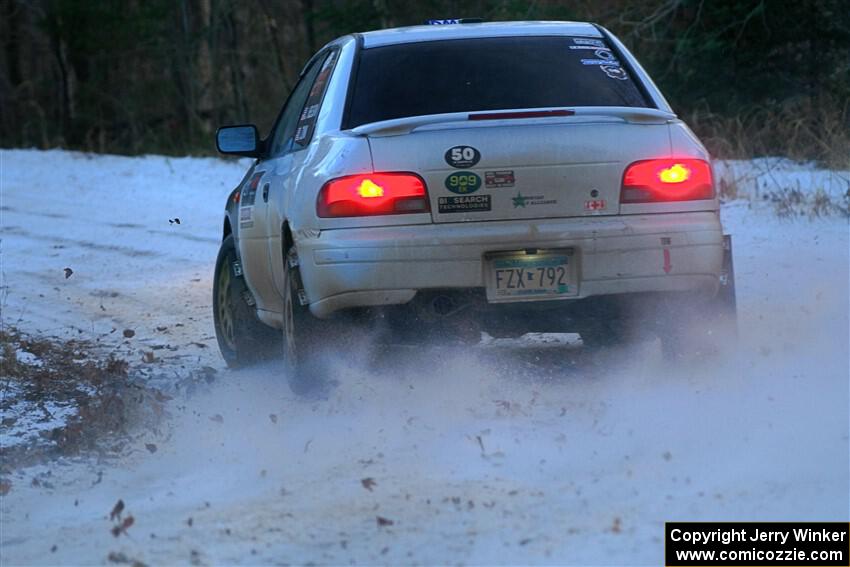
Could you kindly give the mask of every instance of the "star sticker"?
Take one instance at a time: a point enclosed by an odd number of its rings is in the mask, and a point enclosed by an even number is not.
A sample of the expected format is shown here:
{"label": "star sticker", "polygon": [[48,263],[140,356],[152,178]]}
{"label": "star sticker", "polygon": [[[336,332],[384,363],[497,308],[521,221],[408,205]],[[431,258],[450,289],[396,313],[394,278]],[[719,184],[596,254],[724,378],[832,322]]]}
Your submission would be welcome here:
{"label": "star sticker", "polygon": [[518,192],[516,197],[512,198],[514,208],[523,207],[523,209],[526,205],[526,201],[527,197],[522,196],[521,193]]}

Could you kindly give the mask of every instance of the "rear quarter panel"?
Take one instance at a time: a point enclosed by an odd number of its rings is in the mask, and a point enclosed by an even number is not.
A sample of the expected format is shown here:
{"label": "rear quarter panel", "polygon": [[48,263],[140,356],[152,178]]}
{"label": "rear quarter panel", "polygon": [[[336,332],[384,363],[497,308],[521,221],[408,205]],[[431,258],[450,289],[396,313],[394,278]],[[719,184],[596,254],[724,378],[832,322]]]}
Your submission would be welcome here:
{"label": "rear quarter panel", "polygon": [[[328,227],[317,217],[316,208],[318,193],[325,182],[336,177],[372,171],[372,162],[367,139],[352,136],[327,134],[319,137],[305,150],[294,154],[290,167],[291,174],[284,178],[281,189],[274,195],[269,212],[269,227],[274,229],[269,235],[269,248],[268,263],[278,296],[262,298],[266,308],[276,311],[281,308],[280,299],[283,286],[283,265],[285,254],[283,238],[284,227],[288,226],[296,245],[301,238],[318,236],[320,230]],[[327,219],[344,222],[350,219]]]}
{"label": "rear quarter panel", "polygon": [[[713,199],[707,200],[679,201],[670,202],[625,204],[620,206],[620,213],[624,215],[633,214],[662,213],[709,211],[719,212],[719,199],[715,188],[715,195]],[[711,162],[710,154],[696,136],[682,120],[672,120],[668,125],[670,140],[670,152],[669,157],[687,157],[702,159]],[[650,157],[667,157],[669,156],[646,156]]]}

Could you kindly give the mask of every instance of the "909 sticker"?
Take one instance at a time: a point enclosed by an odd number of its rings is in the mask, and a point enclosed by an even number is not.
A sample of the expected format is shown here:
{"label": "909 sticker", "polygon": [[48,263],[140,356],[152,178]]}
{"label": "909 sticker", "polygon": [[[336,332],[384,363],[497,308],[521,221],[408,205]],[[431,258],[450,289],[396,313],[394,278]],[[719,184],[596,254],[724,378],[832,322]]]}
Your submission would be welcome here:
{"label": "909 sticker", "polygon": [[479,189],[481,185],[481,178],[476,174],[472,172],[454,172],[447,177],[445,181],[445,185],[448,190],[457,194],[468,194],[473,193]]}

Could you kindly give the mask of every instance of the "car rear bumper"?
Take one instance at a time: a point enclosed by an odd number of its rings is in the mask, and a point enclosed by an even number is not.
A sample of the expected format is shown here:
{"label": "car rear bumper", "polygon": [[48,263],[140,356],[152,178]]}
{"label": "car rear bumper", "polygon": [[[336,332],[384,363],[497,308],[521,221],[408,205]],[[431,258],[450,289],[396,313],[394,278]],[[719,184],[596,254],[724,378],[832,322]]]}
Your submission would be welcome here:
{"label": "car rear bumper", "polygon": [[441,289],[485,288],[485,253],[529,249],[573,248],[577,264],[578,295],[572,299],[618,294],[657,292],[692,292],[712,296],[717,293],[723,258],[722,230],[717,212],[689,212],[683,213],[518,221],[503,221],[325,230],[316,237],[298,239],[299,264],[311,312],[318,317],[326,317],[339,310],[360,307],[408,303],[419,291]]}

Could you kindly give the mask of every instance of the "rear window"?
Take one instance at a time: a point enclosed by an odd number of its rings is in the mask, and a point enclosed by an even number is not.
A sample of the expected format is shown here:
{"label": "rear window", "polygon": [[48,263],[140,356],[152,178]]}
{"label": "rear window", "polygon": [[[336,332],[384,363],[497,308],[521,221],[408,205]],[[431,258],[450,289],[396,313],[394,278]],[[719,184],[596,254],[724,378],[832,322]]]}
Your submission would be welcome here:
{"label": "rear window", "polygon": [[365,49],[361,52],[359,65],[354,82],[345,128],[390,119],[439,113],[549,107],[606,106],[648,107],[647,100],[609,46],[600,38],[558,37],[518,37],[484,38],[400,44]]}

